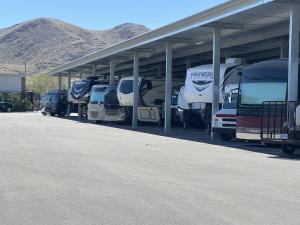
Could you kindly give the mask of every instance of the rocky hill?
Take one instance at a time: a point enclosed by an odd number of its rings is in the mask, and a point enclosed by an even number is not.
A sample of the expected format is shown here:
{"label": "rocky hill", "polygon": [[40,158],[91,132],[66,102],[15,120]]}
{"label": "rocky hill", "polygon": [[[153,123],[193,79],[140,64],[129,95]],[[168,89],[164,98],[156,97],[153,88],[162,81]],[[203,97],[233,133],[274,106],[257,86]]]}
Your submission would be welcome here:
{"label": "rocky hill", "polygon": [[54,67],[76,59],[106,47],[141,34],[148,31],[149,29],[141,25],[126,23],[108,30],[98,31],[87,30],[55,19],[41,18],[14,25],[14,26],[0,30],[0,73],[16,73],[24,71],[24,63],[26,60],[29,75],[42,72]]}

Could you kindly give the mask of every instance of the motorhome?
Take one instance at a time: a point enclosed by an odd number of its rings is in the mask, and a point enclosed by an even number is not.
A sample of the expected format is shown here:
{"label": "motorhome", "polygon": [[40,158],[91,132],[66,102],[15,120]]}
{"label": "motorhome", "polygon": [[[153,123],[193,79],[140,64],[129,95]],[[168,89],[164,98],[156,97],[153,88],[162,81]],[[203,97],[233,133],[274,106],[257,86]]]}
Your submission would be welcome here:
{"label": "motorhome", "polygon": [[[139,77],[138,87],[139,89],[139,99],[138,116],[138,120],[142,122],[148,122],[161,123],[164,118],[163,107],[165,99],[165,80],[158,78],[151,77],[146,79]],[[117,90],[117,95],[121,106],[128,107],[132,110],[133,102],[133,77],[125,77],[127,78],[122,78],[119,82]],[[178,81],[173,81],[174,85],[176,85]]]}
{"label": "motorhome", "polygon": [[45,115],[49,114],[52,116],[58,115],[59,116],[63,116],[66,114],[67,110],[67,91],[65,90],[49,90],[44,96],[44,107],[42,110],[42,114]]}
{"label": "motorhome", "polygon": [[99,81],[97,77],[89,77],[85,79],[77,80],[73,81],[68,93],[68,100],[71,104],[78,105],[80,104],[82,115],[86,116],[87,114],[89,99],[90,101],[91,90],[94,85],[100,84],[104,84],[108,83],[104,81]]}
{"label": "motorhome", "polygon": [[212,131],[215,133],[219,133],[222,140],[225,141],[229,141],[236,136],[236,124],[237,108],[238,84],[227,84],[225,87],[225,91],[224,102],[222,106],[222,109],[216,113],[213,117]]}
{"label": "motorhome", "polygon": [[[185,127],[188,127],[192,124],[196,124],[203,128],[209,129],[211,126],[211,117],[213,94],[213,65],[212,64],[208,65],[203,65],[198,67],[192,68],[188,70],[184,87],[181,88],[178,101],[178,106],[182,121]],[[239,84],[239,72],[244,66],[241,59],[228,59],[225,63],[220,65],[220,98],[219,100],[220,104],[224,103],[225,87],[228,84]]]}
{"label": "motorhome", "polygon": [[88,120],[92,121],[96,123],[100,121],[104,121],[105,120],[104,103],[105,96],[105,92],[109,85],[94,85],[92,88],[90,100],[88,106]]}
{"label": "motorhome", "polygon": [[106,88],[104,96],[104,121],[115,122],[127,122],[131,119],[131,114],[127,107],[121,106],[117,96],[117,86],[111,85]]}
{"label": "motorhome", "polygon": [[130,113],[126,107],[120,106],[119,101],[116,94],[117,86],[115,85],[94,85],[92,89],[91,94],[90,100],[88,106],[88,120],[92,121],[96,123],[105,121],[110,122],[124,122],[130,120]]}
{"label": "motorhome", "polygon": [[[287,98],[288,64],[287,60],[283,59],[276,60],[270,60],[254,64],[245,68],[242,72],[238,96],[237,115],[237,139],[261,141],[262,123],[262,106],[265,101],[274,102],[286,102]],[[273,106],[268,111],[269,115],[275,119],[273,103],[269,105]],[[281,114],[284,114],[281,108]],[[279,109],[277,109],[277,113],[279,113]]]}

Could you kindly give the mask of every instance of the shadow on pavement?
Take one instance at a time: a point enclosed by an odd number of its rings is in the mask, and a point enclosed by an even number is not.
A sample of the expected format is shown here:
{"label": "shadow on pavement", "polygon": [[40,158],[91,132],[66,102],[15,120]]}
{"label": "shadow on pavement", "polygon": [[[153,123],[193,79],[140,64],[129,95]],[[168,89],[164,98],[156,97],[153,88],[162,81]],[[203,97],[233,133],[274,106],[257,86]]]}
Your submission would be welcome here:
{"label": "shadow on pavement", "polygon": [[[137,129],[133,130],[130,125],[126,124],[110,123],[100,123],[95,125],[102,126],[119,129],[155,135],[160,136],[173,138],[183,140],[220,146],[233,148],[241,150],[270,155],[269,158],[275,159],[288,160],[300,160],[300,151],[296,152],[296,154],[292,155],[287,155],[282,152],[280,146],[276,145],[272,146],[265,146],[260,143],[256,143],[250,142],[249,143],[236,140],[230,142],[226,142],[222,141],[218,138],[212,140],[209,133],[199,130],[195,129],[185,130],[179,127],[172,128],[171,134],[166,135],[162,127],[151,125],[140,125]],[[66,117],[58,119],[65,119],[75,121],[81,123],[91,123],[90,121],[84,120],[79,121],[77,117]]]}

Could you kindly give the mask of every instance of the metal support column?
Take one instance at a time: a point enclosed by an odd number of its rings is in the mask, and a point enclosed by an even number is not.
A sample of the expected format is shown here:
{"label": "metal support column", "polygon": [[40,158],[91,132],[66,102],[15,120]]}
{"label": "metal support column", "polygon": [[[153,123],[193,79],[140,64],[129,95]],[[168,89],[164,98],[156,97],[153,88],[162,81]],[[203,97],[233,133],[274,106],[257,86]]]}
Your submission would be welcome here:
{"label": "metal support column", "polygon": [[[82,118],[82,107],[80,103],[78,105],[78,120],[81,120]],[[83,79],[83,76],[82,69],[79,69],[79,79]]]}
{"label": "metal support column", "polygon": [[[219,111],[219,104],[220,76],[220,45],[221,33],[221,29],[219,28],[214,28],[213,41],[213,93],[212,112],[212,119],[213,117],[213,115]],[[211,137],[212,139],[214,138],[214,134],[212,131],[211,133]],[[212,121],[211,123],[213,123],[213,119]]]}
{"label": "metal support column", "polygon": [[114,84],[115,70],[115,64],[114,60],[110,60],[110,85]]}
{"label": "metal support column", "polygon": [[139,52],[135,51],[134,50],[133,57],[134,62],[133,69],[133,77],[134,75],[133,84],[133,102],[132,121],[132,127],[133,129],[137,128],[138,124],[138,112],[139,94],[139,89],[138,85],[139,75]]}
{"label": "metal support column", "polygon": [[[67,85],[68,91],[71,87],[71,74],[72,76],[71,72],[68,72]],[[70,116],[71,112],[71,104],[72,103],[68,102],[67,112],[67,116]]]}
{"label": "metal support column", "polygon": [[189,57],[187,58],[186,59],[186,70],[190,69],[192,66],[192,59],[193,58]]}
{"label": "metal support column", "polygon": [[172,57],[173,59],[172,52],[172,43],[168,42],[166,44],[166,68],[165,87],[165,121],[164,128],[165,134],[168,134],[171,130],[171,102],[172,76]]}
{"label": "metal support column", "polygon": [[58,76],[58,89],[61,90],[62,90],[62,76],[61,72]]}
{"label": "metal support column", "polygon": [[[297,101],[298,99],[298,79],[299,49],[299,21],[300,9],[299,4],[295,3],[291,3],[290,8],[290,17],[289,38],[289,48],[288,69],[288,101]],[[295,122],[294,113],[292,108],[290,108],[289,111],[289,128],[293,128],[292,127]]]}
{"label": "metal support column", "polygon": [[284,59],[288,58],[289,53],[288,42],[286,39],[282,39],[281,41],[280,50],[280,58]]}
{"label": "metal support column", "polygon": [[93,64],[92,76],[96,76],[96,64]]}
{"label": "metal support column", "polygon": [[83,77],[82,69],[80,69],[79,72],[79,79],[82,79]]}

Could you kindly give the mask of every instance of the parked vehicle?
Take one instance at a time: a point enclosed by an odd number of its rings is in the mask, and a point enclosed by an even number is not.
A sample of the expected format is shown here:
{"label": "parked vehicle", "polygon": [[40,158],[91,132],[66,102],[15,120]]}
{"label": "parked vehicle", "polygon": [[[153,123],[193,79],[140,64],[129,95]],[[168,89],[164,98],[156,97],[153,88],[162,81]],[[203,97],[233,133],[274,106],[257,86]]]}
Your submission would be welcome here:
{"label": "parked vehicle", "polygon": [[222,140],[225,141],[229,141],[236,136],[236,124],[237,108],[238,84],[229,84],[225,86],[225,93],[224,102],[222,106],[222,109],[215,114],[213,118],[212,131],[216,133],[219,133]]}
{"label": "parked vehicle", "polygon": [[5,102],[0,102],[0,112],[12,112],[13,111],[13,107],[11,103]]}
{"label": "parked vehicle", "polygon": [[100,121],[104,121],[105,119],[104,106],[105,92],[109,85],[94,85],[92,89],[91,94],[90,100],[88,106],[88,120],[93,121],[96,123]]}
{"label": "parked vehicle", "polygon": [[254,64],[244,69],[241,74],[241,78],[238,96],[237,119],[237,139],[261,141],[262,121],[262,104],[266,101],[281,101],[285,102],[287,99],[288,75],[288,64],[287,60],[281,59],[276,60],[270,60]]}
{"label": "parked vehicle", "polygon": [[68,105],[67,98],[67,91],[65,90],[50,90],[45,94],[44,99],[44,107],[42,110],[42,114],[45,115],[49,114],[52,116],[58,115],[59,116],[63,116],[66,114]]}
{"label": "parked vehicle", "polygon": [[[212,120],[211,113],[212,108],[213,92],[213,64],[192,68],[188,70],[184,87],[181,88],[178,101],[178,105],[179,111],[181,115],[180,118],[181,118],[185,128],[189,127],[193,124],[203,128],[210,129]],[[239,80],[239,72],[244,66],[241,59],[228,59],[225,64],[220,64],[220,97],[219,101],[221,105],[224,101],[225,89],[226,84],[238,84]]]}
{"label": "parked vehicle", "polygon": [[[159,123],[161,124],[164,118],[164,112],[165,90],[165,80],[161,79],[162,78],[150,77],[145,79],[140,77],[139,80],[139,99],[138,116],[138,120],[142,122]],[[132,111],[133,101],[133,77],[127,77],[120,80],[118,86],[117,91],[117,95],[121,106],[128,107],[130,111]],[[173,87],[179,84],[177,80],[173,81]]]}
{"label": "parked vehicle", "polygon": [[90,99],[91,91],[93,86],[99,84],[107,84],[107,82],[101,81],[99,81],[97,77],[89,77],[86,79],[77,80],[73,81],[71,88],[69,89],[68,96],[68,101],[74,105],[80,105],[81,109],[80,111],[81,111],[83,117],[87,117],[88,105]]}
{"label": "parked vehicle", "polygon": [[94,85],[91,92],[91,96],[90,101],[88,105],[88,120],[96,122],[104,121],[115,122],[122,122],[130,120],[130,113],[126,107],[120,106],[116,93],[117,85]]}
{"label": "parked vehicle", "polygon": [[104,115],[105,113],[104,121],[115,122],[125,122],[130,120],[131,114],[127,107],[121,106],[117,96],[117,86],[111,85],[106,88],[104,98]]}

